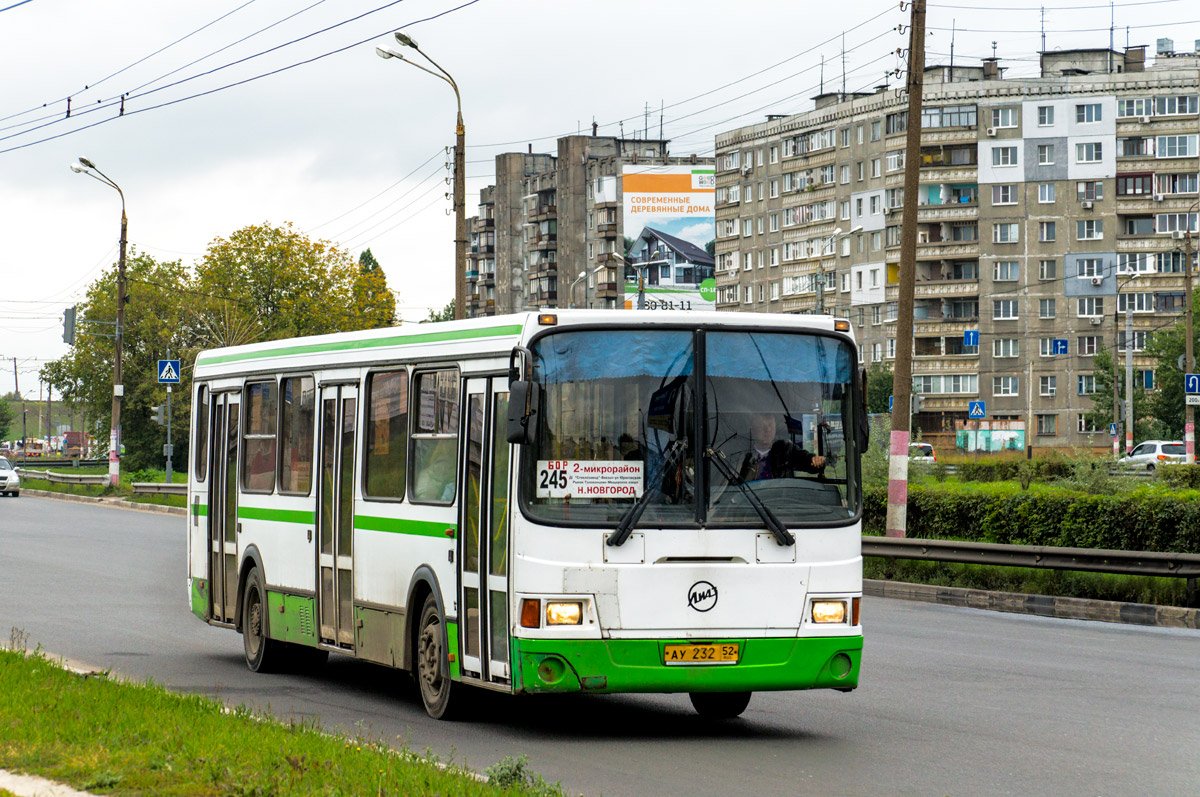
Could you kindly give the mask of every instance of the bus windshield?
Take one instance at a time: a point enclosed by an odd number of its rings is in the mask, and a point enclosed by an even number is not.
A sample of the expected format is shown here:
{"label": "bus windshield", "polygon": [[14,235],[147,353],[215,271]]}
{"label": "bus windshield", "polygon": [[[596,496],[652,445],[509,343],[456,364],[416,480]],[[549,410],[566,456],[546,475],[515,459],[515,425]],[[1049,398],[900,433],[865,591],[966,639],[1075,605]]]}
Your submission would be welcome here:
{"label": "bus windshield", "polygon": [[743,484],[786,525],[845,524],[857,515],[860,503],[858,456],[853,436],[858,410],[853,396],[854,356],[850,343],[832,336],[797,332],[662,329],[566,330],[545,336],[532,346],[535,381],[543,392],[533,445],[526,446],[521,471],[521,500],[532,518],[560,525],[614,525],[644,494],[646,507],[638,526],[764,525]]}

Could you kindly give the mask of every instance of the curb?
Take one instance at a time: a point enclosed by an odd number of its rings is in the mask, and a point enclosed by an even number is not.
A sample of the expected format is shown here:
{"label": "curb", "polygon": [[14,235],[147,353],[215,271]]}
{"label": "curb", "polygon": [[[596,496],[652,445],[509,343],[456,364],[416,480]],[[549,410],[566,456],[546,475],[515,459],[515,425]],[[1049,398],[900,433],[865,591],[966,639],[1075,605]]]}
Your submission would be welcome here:
{"label": "curb", "polygon": [[1200,609],[1052,596],[1002,592],[932,585],[864,579],[863,584],[864,595],[934,603],[962,607],[1065,619],[1085,620],[1159,627],[1200,629]]}
{"label": "curb", "polygon": [[68,502],[98,504],[107,507],[135,511],[174,515],[187,517],[187,508],[179,507],[151,504],[141,504],[130,502],[123,498],[84,496],[34,489],[22,488],[21,493],[37,497]]}

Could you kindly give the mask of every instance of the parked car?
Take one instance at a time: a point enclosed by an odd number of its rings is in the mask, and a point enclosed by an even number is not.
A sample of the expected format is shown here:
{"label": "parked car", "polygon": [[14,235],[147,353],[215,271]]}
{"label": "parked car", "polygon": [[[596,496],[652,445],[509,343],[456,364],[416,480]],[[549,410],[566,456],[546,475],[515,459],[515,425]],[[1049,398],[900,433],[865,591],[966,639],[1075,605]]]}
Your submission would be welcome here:
{"label": "parked car", "polygon": [[20,478],[9,461],[0,456],[0,495],[8,495],[19,496],[20,492]]}
{"label": "parked car", "polygon": [[936,463],[936,455],[932,445],[925,443],[912,443],[909,447],[909,457],[911,462],[915,462]]}
{"label": "parked car", "polygon": [[1118,460],[1118,464],[1123,467],[1152,471],[1159,465],[1181,463],[1186,461],[1186,451],[1184,443],[1180,441],[1172,441],[1150,440],[1137,445],[1129,454]]}

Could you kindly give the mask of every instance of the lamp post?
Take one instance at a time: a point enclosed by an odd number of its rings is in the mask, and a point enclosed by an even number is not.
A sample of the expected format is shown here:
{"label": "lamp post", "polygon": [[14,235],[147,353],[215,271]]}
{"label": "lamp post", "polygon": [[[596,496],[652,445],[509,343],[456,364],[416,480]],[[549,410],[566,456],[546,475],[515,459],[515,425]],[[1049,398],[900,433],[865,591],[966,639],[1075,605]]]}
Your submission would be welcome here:
{"label": "lamp post", "polygon": [[[1194,253],[1190,222],[1191,214],[1200,208],[1200,200],[1190,206],[1185,218],[1184,253],[1185,297],[1185,373],[1195,373],[1193,318],[1192,272]],[[1194,412],[1193,404],[1186,404],[1185,409],[1185,448],[1187,465],[1196,463]]]}
{"label": "lamp post", "polygon": [[437,71],[432,70],[406,58],[402,53],[387,48],[377,47],[375,52],[383,59],[397,58],[448,83],[454,91],[457,103],[456,140],[453,185],[455,217],[455,319],[465,319],[466,285],[466,247],[467,243],[465,213],[465,129],[463,121],[459,88],[450,74],[423,52],[412,38],[397,30],[394,35],[397,42],[404,47],[410,47],[422,55]]}
{"label": "lamp post", "polygon": [[[591,272],[586,271],[581,271],[576,279],[571,282],[569,296],[570,299],[569,308],[575,308],[575,287],[588,276],[593,275],[604,269],[605,265],[602,264],[593,269]],[[585,300],[584,305],[587,306],[586,295],[585,290]]]}
{"label": "lamp post", "polygon": [[[1121,314],[1119,306],[1121,289],[1140,276],[1136,271],[1122,280],[1119,276],[1115,278],[1116,286],[1114,297],[1114,328],[1112,358],[1113,362],[1113,398],[1114,404],[1113,413],[1114,423],[1119,430],[1123,422],[1119,394],[1118,363],[1117,358],[1119,347],[1119,334]],[[1127,297],[1125,317],[1126,325],[1126,352],[1125,356],[1126,384],[1125,420],[1126,456],[1132,449],[1133,430],[1132,387],[1132,352],[1133,340],[1132,317],[1132,305]],[[1120,458],[1120,433],[1113,437],[1113,448],[1114,458]]]}
{"label": "lamp post", "polygon": [[[817,296],[817,315],[824,315],[824,291],[826,283],[826,277],[823,265],[818,265],[818,270],[815,277]],[[860,232],[864,229],[862,225],[858,225],[847,232],[843,232],[840,227],[834,229],[832,235],[835,240],[841,239]],[[836,242],[834,255],[837,256],[836,247]]]}
{"label": "lamp post", "polygon": [[120,196],[122,205],[117,284],[117,298],[113,394],[112,400],[109,457],[109,468],[110,484],[115,487],[119,484],[121,435],[121,401],[123,394],[122,371],[124,317],[124,307],[127,300],[126,273],[127,219],[125,209],[125,197],[120,187],[86,158],[81,157],[69,167],[76,173],[85,174],[116,190]]}

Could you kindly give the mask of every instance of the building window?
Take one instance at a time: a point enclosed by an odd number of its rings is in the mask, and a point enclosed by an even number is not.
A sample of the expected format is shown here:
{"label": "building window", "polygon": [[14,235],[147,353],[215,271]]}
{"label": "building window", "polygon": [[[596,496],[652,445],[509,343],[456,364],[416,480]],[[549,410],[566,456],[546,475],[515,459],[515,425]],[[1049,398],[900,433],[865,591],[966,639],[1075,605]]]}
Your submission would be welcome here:
{"label": "building window", "polygon": [[[1052,436],[1056,435],[1056,415],[1050,414],[1037,414],[1037,434],[1040,436]],[[1044,393],[1041,395],[1053,395],[1053,391],[1049,394]],[[1055,377],[1049,377],[1051,380]]]}
{"label": "building window", "polygon": [[871,123],[871,133],[870,138],[871,142],[878,141],[882,138],[882,120],[876,120]]}
{"label": "building window", "polygon": [[1018,261],[996,261],[993,265],[993,281],[1016,281],[1019,277],[1019,265]]}
{"label": "building window", "polygon": [[1012,128],[1017,126],[1017,109],[1014,107],[1006,107],[1002,108],[993,108],[991,114],[992,122],[991,126],[998,128]]}
{"label": "building window", "polygon": [[887,153],[886,160],[886,171],[891,172],[903,169],[905,164],[905,150],[897,150]]}
{"label": "building window", "polygon": [[1170,135],[1157,137],[1156,158],[1196,157],[1197,151],[1197,137],[1194,133],[1189,135]]}
{"label": "building window", "polygon": [[753,219],[743,219],[742,230],[743,237],[750,237],[753,233]]}
{"label": "building window", "polygon": [[993,389],[992,391],[994,396],[1019,396],[1019,377],[1013,376],[993,377]]}
{"label": "building window", "polygon": [[[1198,178],[1197,174],[1191,173],[1181,173],[1179,174],[1158,174],[1155,178],[1155,192],[1166,195],[1187,194],[1197,194]],[[1146,193],[1150,193],[1147,187]]]}
{"label": "building window", "polygon": [[1200,231],[1197,225],[1200,214],[1194,213],[1165,213],[1156,215],[1155,229],[1158,234],[1167,233],[1184,230],[1189,230],[1194,233]]}
{"label": "building window", "polygon": [[1177,95],[1175,96],[1160,96],[1154,98],[1154,109],[1155,115],[1176,115],[1197,114],[1198,95]]}
{"label": "building window", "polygon": [[1079,413],[1077,416],[1077,431],[1080,433],[1094,433],[1098,431],[1097,427],[1092,423],[1088,421],[1087,415],[1083,413]]}
{"label": "building window", "polygon": [[1013,338],[998,338],[993,340],[993,356],[996,358],[1014,358],[1019,356],[1019,339]]}
{"label": "building window", "polygon": [[1016,185],[1012,184],[1006,185],[994,185],[992,188],[992,205],[1011,205],[1016,204],[1017,198]]}
{"label": "building window", "polygon": [[1038,126],[1052,126],[1054,123],[1054,106],[1038,106]]}
{"label": "building window", "polygon": [[895,359],[896,353],[896,339],[894,338],[887,339],[886,356],[887,359]]}
{"label": "building window", "polygon": [[1086,297],[1079,297],[1077,300],[1077,314],[1079,317],[1104,316],[1104,304],[1103,297],[1091,296]]}
{"label": "building window", "polygon": [[772,301],[780,299],[780,282],[772,282],[770,286],[770,297]]}
{"label": "building window", "polygon": [[1015,243],[1019,241],[1019,223],[997,223],[993,225],[993,243]]}
{"label": "building window", "polygon": [[1039,261],[1039,280],[1052,280],[1056,279],[1057,271],[1056,264],[1056,260],[1050,259],[1044,259]]}
{"label": "building window", "polygon": [[1090,395],[1096,392],[1095,376],[1092,374],[1080,374],[1077,378],[1077,391],[1078,395]]}
{"label": "building window", "polygon": [[1133,175],[1117,176],[1116,181],[1116,196],[1140,196],[1149,195],[1153,190],[1153,176],[1149,174]]}
{"label": "building window", "polygon": [[1102,121],[1102,106],[1098,103],[1089,103],[1087,104],[1078,104],[1075,106],[1076,110],[1076,123],[1094,123]]}
{"label": "building window", "polygon": [[1098,181],[1082,181],[1077,183],[1077,199],[1080,201],[1097,201],[1103,199],[1103,183]]}
{"label": "building window", "polygon": [[1052,242],[1056,240],[1056,222],[1048,221],[1039,222],[1039,241],[1044,242]]}
{"label": "building window", "polygon": [[993,300],[993,320],[1014,320],[1019,317],[1018,310],[1018,300],[1012,299],[1008,300]]}
{"label": "building window", "polygon": [[1099,336],[1080,336],[1077,340],[1078,355],[1083,356],[1091,356],[1095,355],[1099,347]]}
{"label": "building window", "polygon": [[869,197],[870,215],[876,215],[880,213],[881,206],[880,203],[881,197],[877,194]]}
{"label": "building window", "polygon": [[1117,312],[1124,314],[1127,308],[1132,308],[1132,312],[1139,313],[1150,313],[1155,311],[1154,293],[1119,293],[1116,298],[1117,300]]}
{"label": "building window", "polygon": [[1089,163],[1098,163],[1102,161],[1102,142],[1086,142],[1076,144],[1076,163],[1082,164]]}
{"label": "building window", "polygon": [[779,162],[779,151],[778,146],[771,146],[770,148],[769,161],[771,164],[775,164]]}
{"label": "building window", "polygon": [[871,161],[871,178],[877,178],[881,176],[881,160],[878,158],[876,158]]}
{"label": "building window", "polygon": [[1043,204],[1055,202],[1055,184],[1051,183],[1041,183],[1038,187],[1038,202]]}
{"label": "building window", "polygon": [[1008,166],[1014,166],[1018,163],[1017,147],[1011,146],[1009,147],[996,147],[992,149],[992,165],[995,167]]}
{"label": "building window", "polygon": [[1053,144],[1043,144],[1037,146],[1038,165],[1052,165],[1055,163],[1054,154],[1055,149]]}
{"label": "building window", "polygon": [[880,362],[882,359],[882,343],[872,343],[872,362]]}
{"label": "building window", "polygon": [[1039,396],[1051,397],[1055,395],[1056,391],[1056,385],[1057,377],[1054,375],[1044,375],[1039,377]]}
{"label": "building window", "polygon": [[1093,220],[1081,220],[1077,221],[1077,240],[1100,240],[1103,236],[1103,227],[1102,220],[1097,219]]}
{"label": "building window", "polygon": [[1152,102],[1150,98],[1135,98],[1131,99],[1118,99],[1117,114],[1118,118],[1123,118],[1151,116],[1153,111]]}
{"label": "building window", "polygon": [[1051,319],[1055,318],[1056,310],[1055,298],[1044,298],[1039,300],[1039,319]]}
{"label": "building window", "polygon": [[1054,349],[1054,339],[1052,338],[1043,337],[1039,339],[1039,355],[1042,357],[1048,357],[1055,356]]}
{"label": "building window", "polygon": [[882,309],[880,305],[876,305],[872,307],[872,325],[878,325],[882,323]]}
{"label": "building window", "polygon": [[1117,253],[1117,273],[1122,274],[1147,273],[1154,271],[1154,257],[1153,253],[1142,252],[1144,253]]}
{"label": "building window", "polygon": [[779,179],[772,179],[770,182],[770,198],[778,198],[780,194],[779,189]]}

